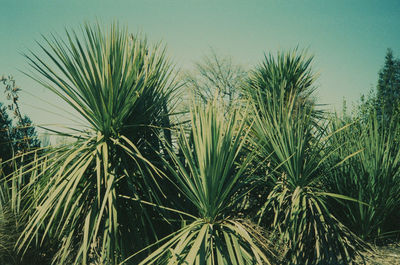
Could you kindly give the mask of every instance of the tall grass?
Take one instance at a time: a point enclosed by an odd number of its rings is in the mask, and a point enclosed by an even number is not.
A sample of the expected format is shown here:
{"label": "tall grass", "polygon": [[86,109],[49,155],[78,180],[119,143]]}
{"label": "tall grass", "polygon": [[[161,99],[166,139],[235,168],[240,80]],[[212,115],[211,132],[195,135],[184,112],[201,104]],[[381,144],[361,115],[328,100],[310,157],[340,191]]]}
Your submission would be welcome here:
{"label": "tall grass", "polygon": [[26,189],[35,178],[36,171],[24,170],[22,169],[36,157],[40,149],[36,149],[31,151],[27,151],[23,154],[14,156],[11,160],[5,161],[1,166],[9,164],[13,165],[14,171],[9,175],[5,172],[1,170],[0,177],[0,260],[1,264],[9,265],[32,264],[49,264],[54,254],[54,242],[48,240],[41,245],[33,245],[28,247],[24,253],[18,251],[16,246],[19,238],[29,218],[33,211],[31,208],[26,208],[26,206],[36,195],[36,189]]}
{"label": "tall grass", "polygon": [[[400,209],[400,153],[398,134],[400,128],[399,123],[395,120],[388,126],[384,126],[380,123],[376,113],[371,113],[365,122],[355,121],[352,126],[334,135],[329,140],[331,145],[337,148],[330,160],[334,163],[359,150],[361,152],[330,172],[327,184],[332,192],[338,193],[355,198],[361,202],[351,203],[335,202],[334,207],[335,211],[343,221],[349,227],[358,235],[366,240],[377,240],[398,235],[400,231],[400,227],[396,215]],[[332,130],[336,130],[345,123],[335,116],[332,123]]]}

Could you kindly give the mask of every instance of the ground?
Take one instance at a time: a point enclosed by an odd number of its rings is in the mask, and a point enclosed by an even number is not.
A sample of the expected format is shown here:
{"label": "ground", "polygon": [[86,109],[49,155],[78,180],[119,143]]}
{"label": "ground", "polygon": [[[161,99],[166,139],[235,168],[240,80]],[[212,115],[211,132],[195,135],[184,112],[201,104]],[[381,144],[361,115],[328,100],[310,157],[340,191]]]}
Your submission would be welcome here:
{"label": "ground", "polygon": [[375,253],[365,253],[365,258],[364,256],[365,261],[359,260],[357,264],[374,265],[400,265],[400,243],[396,243],[398,244],[389,244],[385,246],[376,246],[374,247],[375,251]]}

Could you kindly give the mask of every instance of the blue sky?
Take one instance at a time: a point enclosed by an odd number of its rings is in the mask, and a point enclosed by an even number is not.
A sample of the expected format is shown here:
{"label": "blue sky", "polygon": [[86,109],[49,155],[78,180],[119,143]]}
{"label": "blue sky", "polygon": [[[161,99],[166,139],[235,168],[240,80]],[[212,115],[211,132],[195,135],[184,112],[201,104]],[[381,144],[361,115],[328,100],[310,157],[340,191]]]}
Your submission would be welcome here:
{"label": "blue sky", "polygon": [[[232,1],[218,0],[131,0],[96,1],[90,0],[78,1],[74,0],[64,1],[27,0],[9,1],[0,0],[1,5],[0,26],[0,74],[12,74],[24,91],[21,95],[22,109],[38,124],[57,122],[60,118],[43,110],[51,107],[39,100],[58,104],[58,100],[19,71],[30,69],[22,54],[30,49],[37,50],[36,40],[42,40],[41,34],[62,33],[65,27],[76,28],[84,22],[93,22],[98,20],[105,25],[115,20],[128,27],[131,32],[144,32],[152,42],[162,41],[167,45],[168,54],[179,68],[188,69],[213,47],[219,54],[232,57],[234,61],[248,68],[258,64],[263,58],[264,52],[276,52],[297,47],[306,49],[315,57],[313,68],[320,75],[316,84],[318,88],[317,92],[320,103],[328,104],[333,108],[340,109],[343,97],[350,101],[355,101],[376,85],[377,73],[383,64],[386,48],[392,48],[396,56],[400,57],[400,1],[396,0],[374,1],[376,0],[289,0],[283,1],[263,0]],[[4,101],[4,97],[0,97],[0,101]]]}

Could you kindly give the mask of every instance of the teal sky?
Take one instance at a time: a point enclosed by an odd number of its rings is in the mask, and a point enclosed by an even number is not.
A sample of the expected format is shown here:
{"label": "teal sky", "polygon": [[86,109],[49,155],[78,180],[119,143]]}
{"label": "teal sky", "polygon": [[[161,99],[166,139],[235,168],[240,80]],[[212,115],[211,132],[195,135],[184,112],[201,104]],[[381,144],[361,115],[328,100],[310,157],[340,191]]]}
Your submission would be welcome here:
{"label": "teal sky", "polygon": [[26,0],[10,1],[0,0],[1,5],[0,26],[0,74],[12,74],[24,91],[21,95],[22,110],[38,124],[57,122],[61,119],[37,108],[51,108],[45,103],[41,103],[40,99],[58,104],[58,100],[20,72],[29,69],[26,61],[21,54],[31,49],[38,50],[34,40],[41,40],[41,34],[62,33],[65,27],[76,28],[84,22],[94,22],[98,19],[104,26],[115,20],[128,27],[131,32],[144,32],[153,43],[162,40],[167,46],[169,55],[180,69],[188,69],[213,47],[219,54],[232,57],[234,61],[248,68],[257,64],[263,59],[263,53],[294,48],[306,48],[310,54],[314,55],[314,70],[320,74],[317,84],[318,88],[317,93],[320,103],[328,104],[333,108],[340,109],[343,97],[350,101],[356,100],[376,85],[377,73],[383,64],[386,49],[390,47],[394,50],[395,56],[400,57],[400,0],[334,0],[288,0],[284,1],[272,0],[257,1],[193,0],[124,0],[104,1],[74,0],[64,1]]}

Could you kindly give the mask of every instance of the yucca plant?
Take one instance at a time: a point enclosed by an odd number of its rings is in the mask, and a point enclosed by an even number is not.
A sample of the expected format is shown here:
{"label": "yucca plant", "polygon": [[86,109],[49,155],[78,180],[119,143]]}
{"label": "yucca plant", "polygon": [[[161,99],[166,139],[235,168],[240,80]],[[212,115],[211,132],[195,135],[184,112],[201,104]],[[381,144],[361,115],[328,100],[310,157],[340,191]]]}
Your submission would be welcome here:
{"label": "yucca plant", "polygon": [[256,227],[245,221],[230,215],[232,207],[236,207],[238,201],[246,191],[239,192],[242,182],[246,180],[246,169],[251,159],[251,154],[239,162],[239,155],[247,136],[247,132],[244,128],[244,122],[240,120],[236,113],[231,113],[227,119],[222,111],[213,102],[205,106],[194,106],[191,112],[191,127],[189,135],[182,129],[177,144],[183,157],[178,156],[173,150],[169,149],[169,153],[173,160],[173,164],[168,164],[171,181],[179,191],[179,195],[174,199],[180,201],[185,200],[190,203],[190,208],[180,208],[172,210],[180,213],[183,223],[182,228],[162,240],[158,249],[139,264],[271,264],[274,255],[268,250],[268,242]]}
{"label": "yucca plant", "polygon": [[[303,108],[314,104],[315,100],[311,97],[315,89],[313,85],[316,75],[311,71],[312,56],[307,56],[305,52],[299,52],[297,48],[289,52],[278,52],[276,56],[269,54],[264,56],[264,61],[251,72],[251,78],[249,78],[247,83],[254,89],[255,88],[263,90],[268,93],[261,93],[257,95],[253,93],[248,93],[247,85],[244,86],[244,92],[248,97],[253,98],[253,105],[258,101],[257,97],[268,97],[270,92],[279,96],[282,90],[286,101],[290,95],[297,95],[296,103]],[[267,87],[268,91],[265,90]],[[263,100],[268,100],[267,98]]]}
{"label": "yucca plant", "polygon": [[[328,208],[327,201],[328,197],[346,198],[338,194],[330,194],[325,191],[323,180],[328,170],[325,162],[332,152],[325,143],[328,136],[315,119],[314,105],[310,101],[305,108],[304,102],[308,99],[303,97],[301,88],[294,87],[288,92],[284,73],[275,73],[268,77],[273,80],[263,83],[250,81],[247,90],[255,114],[250,135],[251,146],[259,151],[260,163],[266,164],[273,182],[273,188],[261,198],[265,203],[258,213],[259,223],[273,228],[286,246],[286,258],[290,264],[346,264],[352,261],[361,243],[346,227],[339,222]],[[312,81],[307,67],[302,69],[302,73],[294,76],[300,80],[289,80],[293,84],[302,84]],[[262,69],[258,69],[250,76],[258,81],[258,76],[271,74]],[[290,58],[299,58],[288,56],[288,65],[292,65]],[[275,76],[283,76],[283,79],[274,80]],[[279,67],[267,66],[278,71]],[[287,71],[298,71],[296,67]],[[270,60],[266,63],[275,63]]]}
{"label": "yucca plant", "polygon": [[70,105],[85,123],[85,127],[74,128],[74,133],[58,132],[58,134],[76,139],[67,144],[59,147],[50,147],[32,162],[23,167],[22,173],[35,172],[35,178],[29,188],[35,191],[35,195],[26,206],[27,216],[27,224],[18,242],[19,249],[23,251],[32,243],[38,244],[50,238],[59,242],[59,251],[54,260],[56,264],[89,264],[94,258],[105,264],[117,264],[135,250],[142,248],[157,238],[157,232],[162,233],[162,226],[157,231],[152,227],[151,216],[157,213],[146,211],[139,203],[126,200],[121,197],[126,196],[154,201],[160,199],[157,195],[157,180],[160,176],[159,171],[154,164],[155,151],[160,147],[159,142],[162,127],[168,124],[168,107],[170,97],[176,87],[171,74],[171,66],[165,58],[164,51],[157,46],[150,48],[146,41],[137,36],[129,35],[126,29],[122,29],[114,23],[107,32],[98,25],[93,26],[86,24],[79,35],[74,31],[66,31],[66,37],[53,36],[45,39],[45,44],[39,44],[46,59],[34,53],[26,55],[35,72],[29,75]]}
{"label": "yucca plant", "polygon": [[15,217],[11,209],[9,204],[10,200],[9,188],[7,184],[4,180],[4,175],[0,174],[2,180],[0,182],[0,262],[3,264],[11,264],[14,257],[13,247],[16,240],[15,234]]}
{"label": "yucca plant", "polygon": [[[29,213],[23,211],[25,205],[30,198],[34,197],[35,190],[26,188],[35,177],[35,171],[27,173],[20,169],[27,163],[32,160],[40,149],[38,149],[25,153],[25,155],[18,155],[0,165],[1,166],[11,163],[13,164],[14,171],[11,176],[0,170],[0,263],[7,265],[40,264],[50,264],[52,257],[54,253],[56,244],[50,241],[46,241],[42,246],[37,245],[28,247],[25,253],[17,252],[16,244],[27,222],[26,218],[23,217]],[[34,212],[31,209],[30,213]]]}
{"label": "yucca plant", "polygon": [[[364,203],[339,201],[333,203],[333,208],[337,213],[342,221],[358,235],[366,240],[376,240],[400,234],[400,226],[395,217],[400,208],[400,149],[396,134],[400,130],[398,121],[394,120],[387,126],[382,126],[376,113],[371,113],[365,122],[354,121],[352,126],[336,134],[329,139],[330,145],[337,147],[334,153],[329,159],[332,164],[336,163],[358,150],[362,150],[359,154],[346,161],[343,165],[330,171],[326,183],[331,191],[355,198]],[[344,122],[339,117],[332,117],[332,131],[342,126]]]}

